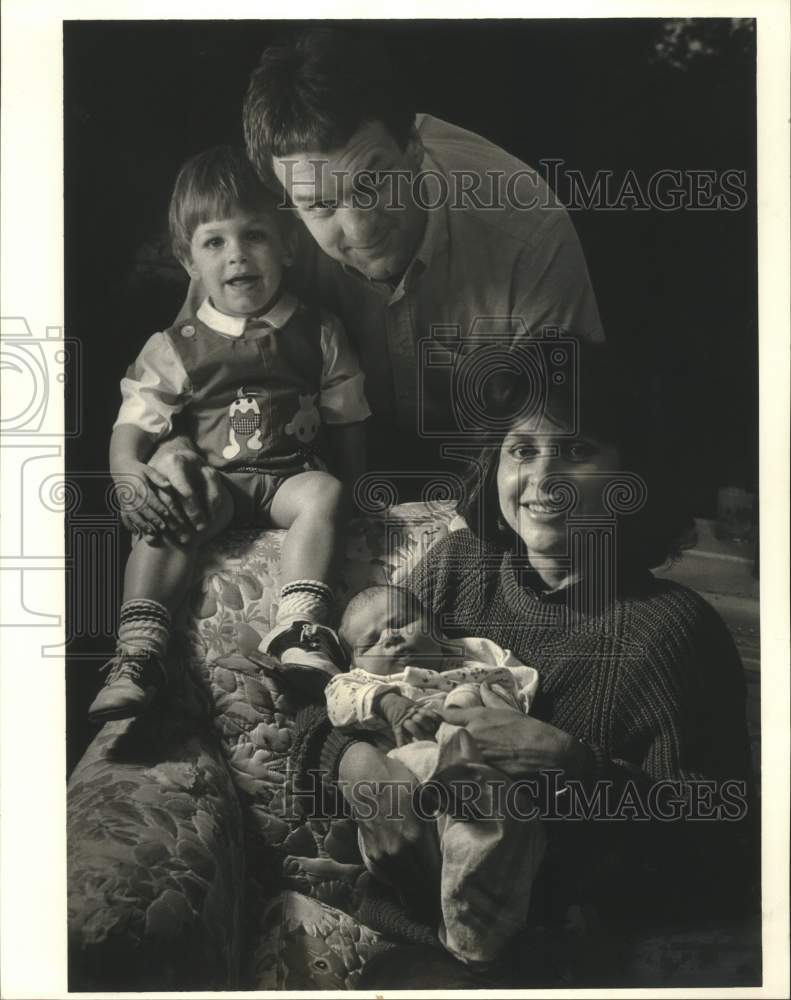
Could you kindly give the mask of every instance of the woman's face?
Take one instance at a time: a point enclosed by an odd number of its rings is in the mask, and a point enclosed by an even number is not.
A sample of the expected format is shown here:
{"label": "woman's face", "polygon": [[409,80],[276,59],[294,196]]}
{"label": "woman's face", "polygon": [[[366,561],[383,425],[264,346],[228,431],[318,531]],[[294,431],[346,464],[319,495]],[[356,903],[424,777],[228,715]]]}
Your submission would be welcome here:
{"label": "woman's face", "polygon": [[[621,467],[616,447],[593,436],[561,437],[558,426],[545,415],[537,425],[534,418],[515,424],[506,435],[501,445],[497,476],[498,499],[503,520],[522,540],[530,553],[552,557],[567,554],[566,522],[569,517],[579,518],[603,513],[602,494],[607,481],[606,473],[614,473]],[[560,495],[569,496],[569,488],[573,489],[574,501],[557,502]],[[553,483],[557,489],[556,500],[552,501]],[[569,483],[565,490],[561,483]]]}

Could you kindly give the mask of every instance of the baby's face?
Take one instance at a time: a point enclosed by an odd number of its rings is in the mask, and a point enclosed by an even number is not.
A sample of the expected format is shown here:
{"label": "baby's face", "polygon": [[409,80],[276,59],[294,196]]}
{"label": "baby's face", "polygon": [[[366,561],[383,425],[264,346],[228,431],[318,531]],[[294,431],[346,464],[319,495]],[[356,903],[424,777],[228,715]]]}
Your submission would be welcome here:
{"label": "baby's face", "polygon": [[417,606],[398,591],[378,594],[351,616],[344,626],[342,636],[352,649],[352,666],[377,675],[387,675],[401,672],[407,666],[418,666],[436,670],[442,669],[445,658],[450,653],[448,640],[432,634],[431,626]]}
{"label": "baby's face", "polygon": [[199,279],[216,309],[227,315],[245,317],[262,312],[275,300],[280,288],[284,267],[292,261],[290,251],[285,243],[274,211],[249,212],[241,210],[232,216],[199,224],[192,235],[189,260],[182,262],[192,278]]}

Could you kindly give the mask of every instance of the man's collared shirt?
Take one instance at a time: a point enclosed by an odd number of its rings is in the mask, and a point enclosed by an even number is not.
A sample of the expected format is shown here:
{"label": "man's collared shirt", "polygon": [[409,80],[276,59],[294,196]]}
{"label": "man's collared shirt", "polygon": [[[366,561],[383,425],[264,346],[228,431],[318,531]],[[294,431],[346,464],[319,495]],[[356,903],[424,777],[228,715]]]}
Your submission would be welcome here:
{"label": "man's collared shirt", "polygon": [[[581,246],[568,214],[539,175],[520,161],[479,136],[430,116],[418,115],[416,125],[426,151],[421,169],[447,178],[447,198],[437,198],[440,183],[427,184],[425,198],[440,201],[439,207],[428,209],[423,237],[414,257],[398,285],[371,280],[325,255],[304,229],[299,256],[300,292],[329,305],[342,317],[366,376],[366,390],[375,416],[408,430],[439,427],[452,415],[452,367],[447,361],[491,336],[493,317],[510,332],[493,334],[498,343],[516,338],[520,330],[538,337],[546,327],[571,332],[595,342],[603,340],[602,326]],[[478,205],[463,189],[475,176],[483,179],[477,191]]]}

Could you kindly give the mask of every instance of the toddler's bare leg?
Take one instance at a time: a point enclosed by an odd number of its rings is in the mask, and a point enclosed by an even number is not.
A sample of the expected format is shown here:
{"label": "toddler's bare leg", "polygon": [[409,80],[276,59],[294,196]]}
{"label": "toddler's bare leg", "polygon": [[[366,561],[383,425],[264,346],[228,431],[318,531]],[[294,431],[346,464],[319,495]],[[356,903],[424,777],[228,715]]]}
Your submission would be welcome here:
{"label": "toddler's bare leg", "polygon": [[332,610],[333,593],[329,584],[336,568],[342,526],[346,511],[344,489],[339,481],[324,471],[309,471],[289,478],[278,489],[271,506],[271,517],[275,526],[288,529],[281,552],[281,585],[280,600],[274,626],[259,647],[289,666],[289,676],[296,682],[301,674],[306,697],[323,699],[323,688],[327,681],[343,665],[344,655],[336,635],[326,624]]}
{"label": "toddler's bare leg", "polygon": [[288,529],[281,553],[281,583],[285,585],[296,580],[315,580],[326,582],[332,578],[336,565],[341,531],[346,512],[343,485],[326,472],[310,471],[289,478],[278,489],[271,506],[271,517],[275,526]]}

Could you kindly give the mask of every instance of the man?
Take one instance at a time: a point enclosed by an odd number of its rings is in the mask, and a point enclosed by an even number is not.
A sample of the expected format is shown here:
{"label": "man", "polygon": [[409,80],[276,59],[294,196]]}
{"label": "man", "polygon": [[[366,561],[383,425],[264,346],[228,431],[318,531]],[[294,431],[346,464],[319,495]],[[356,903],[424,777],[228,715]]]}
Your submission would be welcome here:
{"label": "man", "polygon": [[[548,329],[570,330],[596,341],[604,336],[583,253],[568,215],[541,178],[526,165],[475,134],[409,108],[392,66],[364,32],[355,36],[329,27],[304,31],[293,42],[268,47],[252,75],[242,114],[248,154],[260,175],[278,186],[304,224],[294,280],[302,296],[315,296],[340,316],[357,350],[366,379],[366,392],[374,417],[368,461],[371,468],[436,469],[441,442],[463,441],[475,415],[478,388],[507,345],[520,335],[540,336]],[[194,462],[178,451],[175,460],[198,481]],[[193,304],[201,290],[192,288],[189,297]]]}

